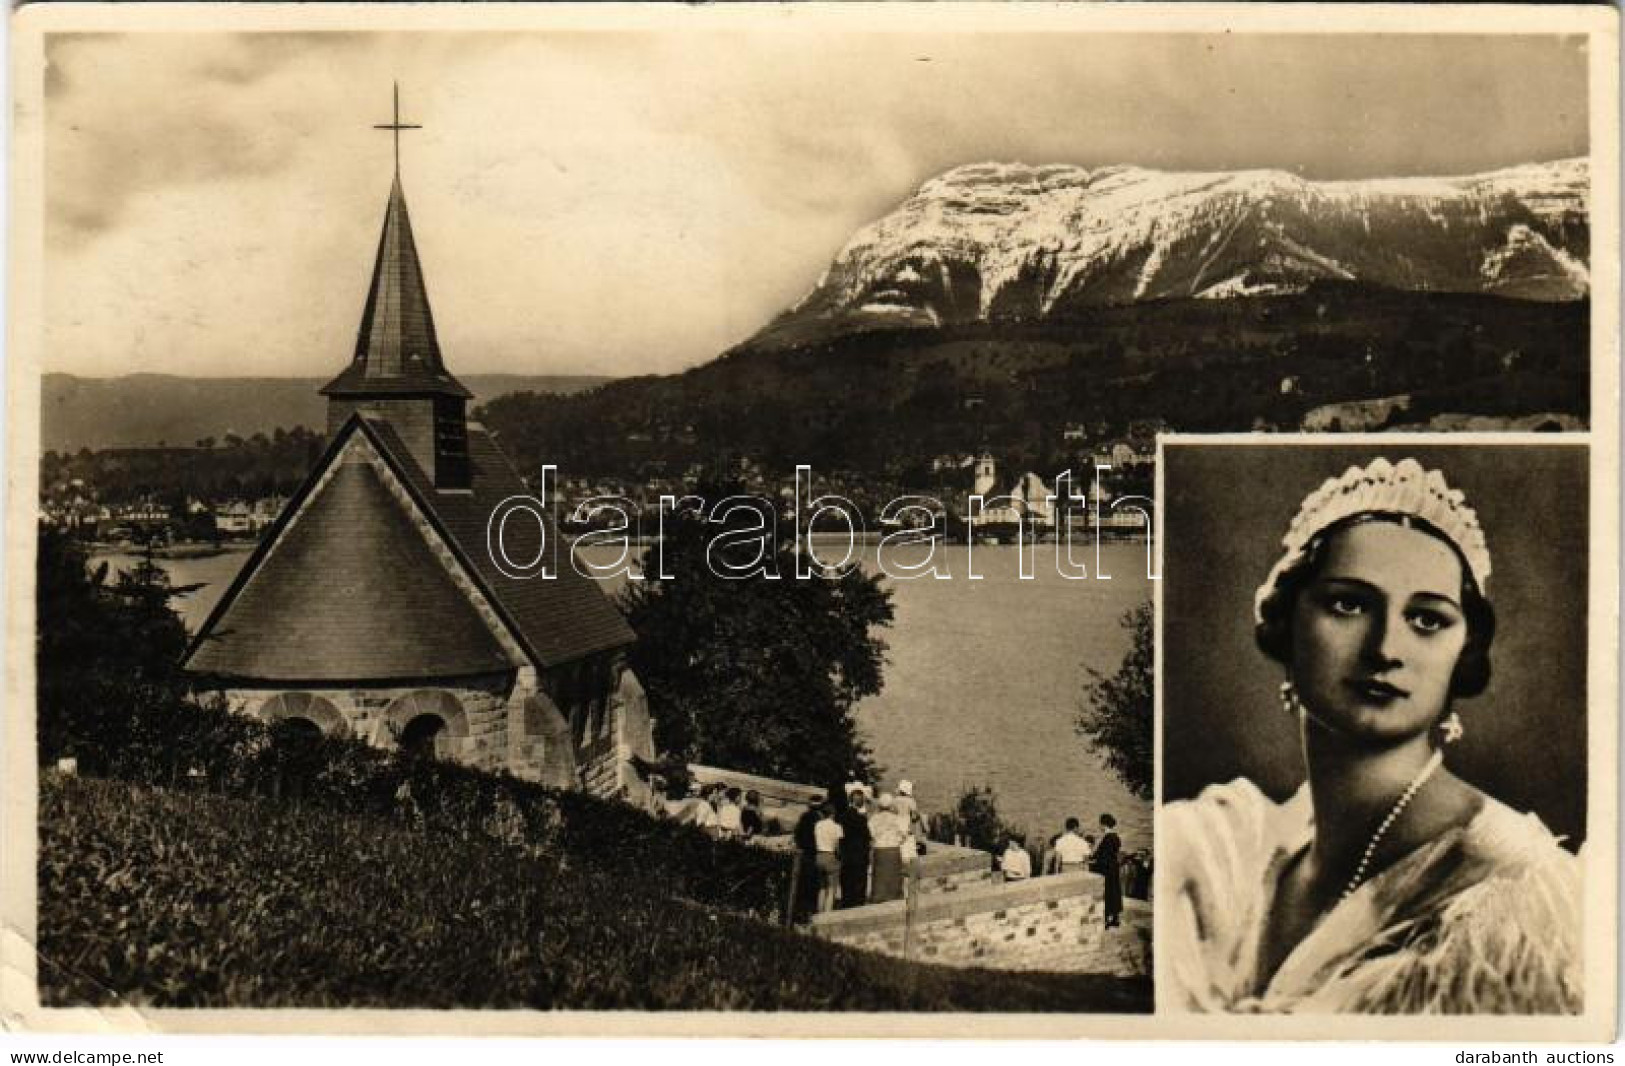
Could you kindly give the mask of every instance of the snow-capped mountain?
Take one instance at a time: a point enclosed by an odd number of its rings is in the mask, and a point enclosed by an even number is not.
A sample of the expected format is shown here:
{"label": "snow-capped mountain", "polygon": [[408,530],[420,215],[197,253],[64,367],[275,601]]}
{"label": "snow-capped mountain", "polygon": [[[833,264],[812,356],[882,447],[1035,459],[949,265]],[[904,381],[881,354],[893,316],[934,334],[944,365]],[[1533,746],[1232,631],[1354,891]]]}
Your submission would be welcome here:
{"label": "snow-capped mountain", "polygon": [[987,320],[1042,318],[1087,306],[1175,298],[1219,298],[1300,291],[1315,280],[1342,280],[1410,290],[1480,293],[1531,300],[1560,301],[1586,298],[1589,290],[1589,168],[1585,159],[1570,159],[1459,177],[1313,182],[1279,170],[1175,174],[1122,165],[1091,170],[1068,165],[978,164],[956,168],[927,182],[895,211],[855,233],[811,293],[764,331],[764,341],[874,326],[929,326]]}

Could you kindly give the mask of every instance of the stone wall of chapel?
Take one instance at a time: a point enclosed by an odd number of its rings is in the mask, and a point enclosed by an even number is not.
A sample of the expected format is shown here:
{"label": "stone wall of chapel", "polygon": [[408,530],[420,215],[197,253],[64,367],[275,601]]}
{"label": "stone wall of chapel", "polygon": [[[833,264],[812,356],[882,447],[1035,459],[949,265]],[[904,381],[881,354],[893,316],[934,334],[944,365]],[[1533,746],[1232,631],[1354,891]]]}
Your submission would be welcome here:
{"label": "stone wall of chapel", "polygon": [[[552,733],[524,709],[531,696],[549,697],[545,686],[539,686],[536,672],[528,669],[444,685],[418,684],[389,686],[233,688],[224,692],[231,711],[258,718],[268,701],[283,692],[302,692],[331,702],[343,721],[326,732],[360,739],[378,748],[392,748],[398,731],[412,711],[392,707],[397,700],[418,692],[445,692],[458,706],[436,748],[448,760],[489,772],[507,772],[525,780],[544,780],[547,767],[560,761],[547,746],[563,743],[571,749],[565,764],[575,768],[573,784],[604,797],[619,797],[638,804],[647,803],[647,784],[632,766],[632,756],[654,762],[653,728],[642,686],[618,658],[582,666],[574,684],[563,686],[575,699],[557,710],[570,725],[567,733]],[[590,691],[583,684],[588,677],[613,685],[606,692]]]}
{"label": "stone wall of chapel", "polygon": [[394,733],[388,726],[394,701],[418,692],[442,691],[454,699],[458,707],[436,747],[450,760],[489,772],[508,768],[508,709],[515,686],[511,674],[464,680],[452,685],[417,684],[385,687],[227,689],[225,694],[230,710],[257,718],[264,703],[281,692],[301,691],[333,703],[344,720],[342,726],[328,732],[366,741],[377,748],[394,747]]}

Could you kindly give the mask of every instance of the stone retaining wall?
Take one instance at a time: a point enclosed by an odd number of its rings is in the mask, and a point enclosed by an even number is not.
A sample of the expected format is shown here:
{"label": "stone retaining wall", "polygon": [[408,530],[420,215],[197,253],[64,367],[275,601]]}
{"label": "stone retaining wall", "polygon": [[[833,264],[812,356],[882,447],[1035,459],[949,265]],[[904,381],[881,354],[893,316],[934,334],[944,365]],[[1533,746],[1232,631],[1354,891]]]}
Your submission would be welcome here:
{"label": "stone retaining wall", "polygon": [[810,785],[694,763],[690,763],[687,768],[692,778],[703,786],[717,784],[739,788],[741,792],[756,791],[761,800],[764,820],[778,823],[783,833],[788,833],[806,810],[813,798],[823,796],[825,790]]}
{"label": "stone retaining wall", "polygon": [[1151,906],[1143,901],[1127,899],[1120,929],[1104,929],[1101,877],[1090,872],[1038,877],[1024,882],[964,887],[951,891],[918,894],[911,921],[908,903],[898,901],[818,915],[812,920],[814,934],[852,947],[925,962],[996,969],[1099,973],[1132,976],[1150,974]]}
{"label": "stone retaining wall", "polygon": [[992,857],[985,851],[932,841],[927,843],[927,853],[918,857],[917,882],[922,895],[956,892],[1004,883],[997,879],[992,867]]}

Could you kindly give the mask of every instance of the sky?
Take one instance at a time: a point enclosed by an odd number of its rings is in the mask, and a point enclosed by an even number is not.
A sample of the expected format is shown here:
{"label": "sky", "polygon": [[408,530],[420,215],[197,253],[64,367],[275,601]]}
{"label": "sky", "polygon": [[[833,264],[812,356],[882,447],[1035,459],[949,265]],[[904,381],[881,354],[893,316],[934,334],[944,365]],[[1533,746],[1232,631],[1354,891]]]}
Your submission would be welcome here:
{"label": "sky", "polygon": [[401,136],[402,177],[443,351],[453,373],[669,373],[713,359],[805,295],[856,229],[886,214],[929,178],[956,165],[987,160],[1190,169],[1284,168],[1312,178],[1458,174],[1586,154],[1586,58],[1582,38],[1195,34],[729,32],[378,33],[53,35],[46,44],[46,368],[96,377],[142,371],[208,376],[322,376],[342,369],[354,344],[391,177],[390,99],[392,81],[401,83],[402,121],[424,126]]}

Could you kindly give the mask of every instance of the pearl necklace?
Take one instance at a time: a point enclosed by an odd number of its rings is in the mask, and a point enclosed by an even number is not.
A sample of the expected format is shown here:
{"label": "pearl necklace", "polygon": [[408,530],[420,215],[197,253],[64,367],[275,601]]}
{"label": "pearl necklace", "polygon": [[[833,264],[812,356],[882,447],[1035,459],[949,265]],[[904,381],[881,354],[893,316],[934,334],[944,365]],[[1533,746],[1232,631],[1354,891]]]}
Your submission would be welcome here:
{"label": "pearl necklace", "polygon": [[1341,895],[1340,901],[1348,899],[1365,880],[1366,872],[1379,844],[1419,791],[1441,765],[1443,758],[1443,750],[1435,750],[1426,764],[1405,789],[1370,838],[1358,864]]}

